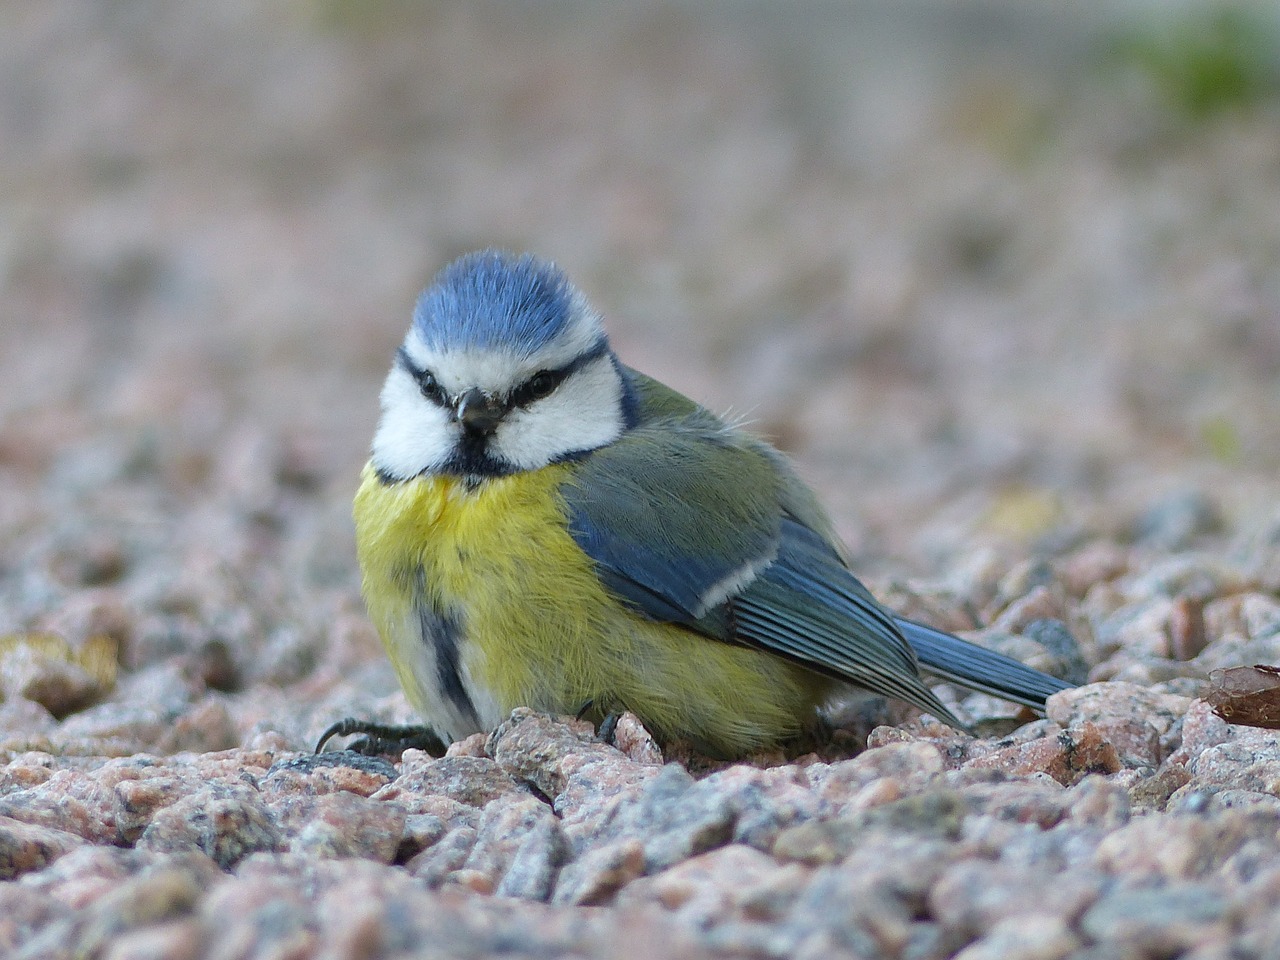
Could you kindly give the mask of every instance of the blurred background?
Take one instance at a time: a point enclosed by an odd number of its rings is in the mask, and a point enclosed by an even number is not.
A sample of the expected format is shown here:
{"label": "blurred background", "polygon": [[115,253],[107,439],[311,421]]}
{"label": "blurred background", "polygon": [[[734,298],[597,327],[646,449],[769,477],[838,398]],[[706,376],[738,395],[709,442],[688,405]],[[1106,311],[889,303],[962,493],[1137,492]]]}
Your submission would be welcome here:
{"label": "blurred background", "polygon": [[868,577],[942,575],[980,549],[1022,558],[1096,536],[1178,538],[1263,522],[1280,497],[1280,17],[1271,4],[1110,0],[1086,4],[976,0],[820,2],[432,3],[401,0],[181,3],[170,0],[7,0],[0,16],[0,631],[43,623],[72,633],[115,617],[138,663],[210,632],[255,637],[285,678],[306,672],[298,636],[344,623],[363,639],[348,506],[376,419],[376,394],[420,288],[454,255],[492,244],[558,260],[602,311],[623,359],[773,437],[820,490]]}

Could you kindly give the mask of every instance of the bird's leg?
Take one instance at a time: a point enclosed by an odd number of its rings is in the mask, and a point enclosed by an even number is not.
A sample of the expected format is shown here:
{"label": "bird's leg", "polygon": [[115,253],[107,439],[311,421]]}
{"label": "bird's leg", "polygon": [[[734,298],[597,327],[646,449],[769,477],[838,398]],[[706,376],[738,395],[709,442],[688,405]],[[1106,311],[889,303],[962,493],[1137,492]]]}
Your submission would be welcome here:
{"label": "bird's leg", "polygon": [[[610,746],[616,746],[615,739],[617,725],[622,715],[622,711],[610,711],[605,713],[597,729],[597,740]],[[579,709],[575,715],[575,720],[582,720],[588,712],[596,706],[595,699],[588,699]]]}
{"label": "bird's leg", "polygon": [[617,746],[615,739],[618,724],[623,713],[617,712],[611,712],[605,715],[598,728],[597,737],[600,741],[610,746]]}

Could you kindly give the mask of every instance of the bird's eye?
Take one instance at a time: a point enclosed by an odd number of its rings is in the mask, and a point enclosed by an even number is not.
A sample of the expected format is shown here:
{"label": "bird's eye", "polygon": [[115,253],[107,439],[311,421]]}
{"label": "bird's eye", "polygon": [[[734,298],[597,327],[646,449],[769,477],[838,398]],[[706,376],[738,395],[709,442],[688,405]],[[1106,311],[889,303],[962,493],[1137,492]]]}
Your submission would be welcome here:
{"label": "bird's eye", "polygon": [[555,391],[564,378],[564,373],[560,371],[548,371],[544,370],[535,374],[530,378],[516,391],[515,402],[521,406],[546,397]]}
{"label": "bird's eye", "polygon": [[553,373],[546,371],[541,371],[529,380],[529,393],[536,399],[541,399],[551,394],[559,384],[559,378]]}
{"label": "bird's eye", "polygon": [[434,374],[430,371],[423,371],[417,378],[421,393],[426,399],[439,406],[446,406],[448,401],[446,393],[437,380]]}

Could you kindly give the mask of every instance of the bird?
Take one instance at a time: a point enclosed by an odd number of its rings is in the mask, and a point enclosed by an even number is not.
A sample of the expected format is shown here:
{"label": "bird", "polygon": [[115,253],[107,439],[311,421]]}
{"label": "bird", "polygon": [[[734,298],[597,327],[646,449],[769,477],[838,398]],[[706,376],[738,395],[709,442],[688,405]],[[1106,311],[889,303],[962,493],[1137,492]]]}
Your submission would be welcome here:
{"label": "bird", "polygon": [[967,729],[924,681],[920,671],[1036,709],[1069,684],[992,651],[891,613],[856,578],[826,512],[783,454],[764,440],[620,361],[610,345],[601,316],[557,265],[537,256],[485,248],[445,265],[420,297],[379,396],[381,413],[353,507],[363,597],[406,696],[424,724],[403,729],[345,719],[325,733],[369,733],[371,737],[417,729],[426,743],[446,744],[497,727],[517,707],[608,722],[631,710],[660,744],[680,740],[711,756],[732,758],[784,744],[812,728],[822,708],[851,688],[905,701],[962,732]]}

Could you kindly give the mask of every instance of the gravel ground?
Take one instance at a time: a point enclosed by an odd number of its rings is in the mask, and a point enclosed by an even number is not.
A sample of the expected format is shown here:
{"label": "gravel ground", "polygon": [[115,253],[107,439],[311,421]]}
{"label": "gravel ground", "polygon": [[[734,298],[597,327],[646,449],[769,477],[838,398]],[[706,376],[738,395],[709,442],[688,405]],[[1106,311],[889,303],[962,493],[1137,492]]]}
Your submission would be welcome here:
{"label": "gravel ground", "polygon": [[[1101,4],[1086,17],[1014,2],[890,4],[636,4],[607,12],[582,4],[46,2],[0,4],[0,903],[0,956],[105,958],[470,956],[1036,958],[1280,957],[1280,733],[1223,722],[1202,698],[1212,669],[1280,660],[1280,60],[1275,44],[1234,62],[1257,81],[1204,98],[1187,78],[1214,5]],[[1085,685],[1052,698],[1045,720],[943,687],[939,693],[983,734],[971,740],[878,700],[837,708],[844,731],[816,753],[769,753],[732,766],[656,745],[631,717],[608,748],[586,726],[527,713],[436,758],[306,757],[319,732],[343,715],[413,720],[360,605],[348,505],[376,418],[376,393],[417,291],[452,255],[487,244],[534,250],[559,261],[602,309],[623,359],[775,437],[825,497],[866,581],[894,606]]]}

